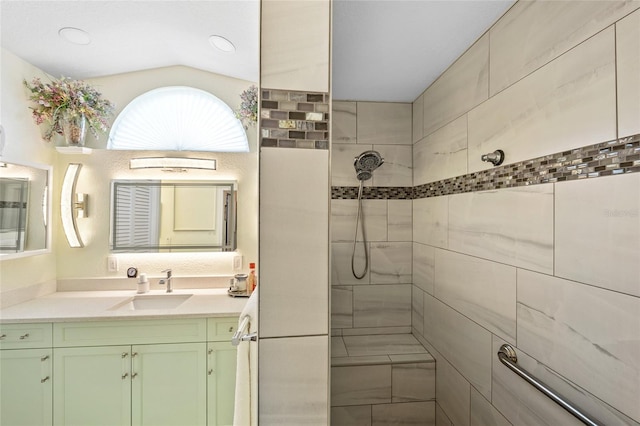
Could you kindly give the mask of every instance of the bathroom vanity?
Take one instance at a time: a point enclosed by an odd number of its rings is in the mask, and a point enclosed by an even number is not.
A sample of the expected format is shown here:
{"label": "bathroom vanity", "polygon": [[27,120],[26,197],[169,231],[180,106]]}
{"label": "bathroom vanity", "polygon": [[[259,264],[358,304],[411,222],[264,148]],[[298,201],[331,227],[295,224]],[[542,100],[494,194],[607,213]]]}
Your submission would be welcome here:
{"label": "bathroom vanity", "polygon": [[[174,307],[134,305],[135,292],[131,291],[65,292],[39,298],[3,310],[0,325],[0,372],[2,376],[0,398],[0,424],[20,424],[89,425],[98,424],[121,425],[232,425],[235,387],[236,349],[230,342],[238,323],[238,317],[246,300],[236,300],[225,295],[226,289],[180,290],[179,295],[191,295]],[[161,299],[165,294],[157,292],[148,299]]]}

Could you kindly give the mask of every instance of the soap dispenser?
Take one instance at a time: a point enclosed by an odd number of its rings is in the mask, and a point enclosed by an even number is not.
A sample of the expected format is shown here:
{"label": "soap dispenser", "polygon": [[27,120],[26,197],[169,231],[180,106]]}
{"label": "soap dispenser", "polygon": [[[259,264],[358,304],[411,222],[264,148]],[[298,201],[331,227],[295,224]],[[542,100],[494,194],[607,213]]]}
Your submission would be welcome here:
{"label": "soap dispenser", "polygon": [[137,293],[139,294],[143,294],[149,292],[149,282],[145,273],[141,273],[138,278],[137,287]]}

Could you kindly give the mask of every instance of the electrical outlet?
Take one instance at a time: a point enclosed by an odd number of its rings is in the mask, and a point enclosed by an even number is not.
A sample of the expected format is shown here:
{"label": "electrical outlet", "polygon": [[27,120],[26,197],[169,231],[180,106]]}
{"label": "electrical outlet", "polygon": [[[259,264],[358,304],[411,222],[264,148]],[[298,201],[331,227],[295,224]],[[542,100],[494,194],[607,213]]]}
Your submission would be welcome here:
{"label": "electrical outlet", "polygon": [[241,270],[242,266],[242,256],[234,256],[233,259],[233,267],[234,271],[238,271]]}
{"label": "electrical outlet", "polygon": [[117,257],[113,256],[108,256],[107,261],[108,267],[108,271],[111,272],[117,272],[119,269],[118,261]]}

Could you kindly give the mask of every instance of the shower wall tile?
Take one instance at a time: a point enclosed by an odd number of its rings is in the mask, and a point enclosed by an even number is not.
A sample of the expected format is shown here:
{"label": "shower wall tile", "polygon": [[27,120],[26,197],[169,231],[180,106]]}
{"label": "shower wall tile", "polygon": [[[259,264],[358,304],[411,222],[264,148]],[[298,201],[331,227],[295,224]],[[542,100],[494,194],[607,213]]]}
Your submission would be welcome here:
{"label": "shower wall tile", "polygon": [[330,1],[325,0],[308,2],[265,1],[261,3],[262,10],[261,25],[261,86],[281,89],[329,92],[329,48],[330,18]]}
{"label": "shower wall tile", "polygon": [[[358,208],[358,204],[357,200],[331,200],[332,240],[334,242],[349,242],[353,243],[356,227],[356,219]],[[387,209],[387,200],[363,200],[362,205],[363,213],[365,217],[365,229],[367,241],[387,241],[388,218]],[[358,226],[358,241],[362,241],[361,220]]]}
{"label": "shower wall tile", "polygon": [[448,362],[444,358],[440,358],[437,363],[436,376],[436,399],[447,417],[451,419],[451,422],[457,426],[469,426],[470,412],[470,383]]}
{"label": "shower wall tile", "polygon": [[431,304],[434,327],[433,331],[435,348],[479,391],[487,398],[491,398],[491,333],[435,298]]}
{"label": "shower wall tile", "polygon": [[452,422],[449,419],[444,412],[439,403],[436,403],[436,426],[453,426]]}
{"label": "shower wall tile", "polygon": [[[594,285],[629,294],[640,296],[640,218],[640,173],[589,180],[567,182],[556,186],[555,214],[555,244],[556,276]],[[590,232],[584,232],[586,226]]]}
{"label": "shower wall tile", "polygon": [[466,114],[441,128],[418,142],[414,146],[413,166],[414,170],[414,186],[467,174],[467,116]]}
{"label": "shower wall tile", "polygon": [[553,184],[531,186],[454,195],[449,197],[449,230],[448,235],[449,249],[463,253],[515,266],[552,274],[553,266]]}
{"label": "shower wall tile", "polygon": [[399,326],[393,327],[367,327],[347,329],[342,329],[342,336],[354,336],[377,335],[402,334],[406,334],[411,333],[411,326]]}
{"label": "shower wall tile", "polygon": [[347,357],[348,355],[347,350],[342,337],[336,336],[338,337],[331,337],[331,358],[342,357]]}
{"label": "shower wall tile", "polygon": [[617,70],[618,116],[618,136],[625,136],[640,133],[640,52],[640,9],[616,24],[616,48]]}
{"label": "shower wall tile", "polygon": [[397,364],[392,365],[392,403],[432,400],[435,400],[435,392],[436,366],[435,362],[423,362],[419,363]]}
{"label": "shower wall tile", "polygon": [[412,125],[412,111],[411,104],[407,103],[369,102],[357,102],[357,143],[362,144],[408,145],[412,145],[412,137],[411,133]]}
{"label": "shower wall tile", "polygon": [[356,286],[353,288],[354,306],[354,327],[374,327],[407,326],[411,325],[411,284],[396,285],[388,285],[382,284],[373,286]]}
{"label": "shower wall tile", "polygon": [[352,357],[406,355],[429,355],[424,347],[410,334],[393,334],[389,335],[362,335],[342,336],[350,356]]}
{"label": "shower wall tile", "polygon": [[363,405],[361,406],[350,406],[332,407],[331,412],[331,426],[352,426],[356,425],[361,426],[371,426],[371,405]]}
{"label": "shower wall tile", "polygon": [[423,294],[424,292],[414,285],[412,288],[412,326],[420,335],[424,335],[424,298]]}
{"label": "shower wall tile", "polygon": [[412,141],[414,144],[418,141],[423,138],[423,130],[424,112],[423,114],[424,106],[424,94],[422,94],[412,103]]}
{"label": "shower wall tile", "polygon": [[413,284],[424,291],[432,295],[434,294],[435,272],[435,249],[434,247],[418,243],[413,243]]}
{"label": "shower wall tile", "polygon": [[435,296],[440,300],[493,333],[498,335],[515,345],[516,338],[516,268],[502,264],[453,252],[437,249],[435,255]]}
{"label": "shower wall tile", "polygon": [[[528,1],[516,3],[490,30],[491,46],[490,55],[490,82],[491,96],[502,90],[561,55],[639,7],[638,2],[628,1],[583,2],[560,2]],[[544,26],[544,31],[537,31],[542,26]]]}
{"label": "shower wall tile", "polygon": [[640,312],[640,298],[634,297],[549,276],[519,269],[518,274],[518,347],[570,380],[636,420],[640,422],[640,406],[637,401],[640,390],[640,322],[637,317]]}
{"label": "shower wall tile", "polygon": [[[369,284],[370,280],[369,271],[359,280],[354,277],[352,270],[351,258],[353,251],[353,242],[346,243],[331,243],[331,285],[336,286]],[[355,266],[358,268],[356,272],[361,274],[365,260],[362,244],[358,244],[355,256]],[[370,244],[367,244],[368,250],[370,250]]]}
{"label": "shower wall tile", "polygon": [[372,185],[378,187],[401,187],[406,186],[410,187],[412,184],[412,145],[374,145],[373,148],[379,152],[385,161],[379,168],[374,171],[372,181]]}
{"label": "shower wall tile", "polygon": [[[437,326],[435,313],[435,309],[436,299],[431,295],[425,292],[423,295],[423,335],[426,340],[432,345],[436,345],[436,340],[435,327]],[[430,351],[435,357],[437,355]]]}
{"label": "shower wall tile", "polygon": [[609,28],[568,52],[556,60],[471,110],[468,115],[468,144],[469,172],[492,168],[491,164],[481,161],[482,155],[500,148],[505,151],[508,164],[593,143],[616,139],[616,116],[614,30]]}
{"label": "shower wall tile", "polygon": [[[364,151],[373,149],[373,145],[362,145],[339,143],[333,142],[331,152],[331,186],[359,186],[359,182],[356,176],[354,165],[354,159]],[[365,186],[372,186],[372,181],[370,180],[365,182]]]}
{"label": "shower wall tile", "polygon": [[384,404],[372,406],[372,426],[387,426],[393,424],[398,424],[410,426],[435,426],[435,401],[427,402],[414,402],[398,404]]}
{"label": "shower wall tile", "polygon": [[329,378],[328,369],[319,367],[329,365],[329,337],[325,336],[290,337],[277,339],[260,339],[259,376],[259,411],[260,425],[292,425],[309,424],[324,425],[328,424],[328,389]]}
{"label": "shower wall tile", "polygon": [[[582,425],[579,421],[525,381],[501,364],[497,356],[493,356],[493,404],[513,425]],[[530,356],[519,348],[515,348],[518,356],[518,364],[569,400],[604,425],[622,425],[639,426],[639,423],[626,416],[596,397],[587,392]],[[501,345],[507,343],[494,335],[493,340],[493,354],[497,353]]]}
{"label": "shower wall tile", "polygon": [[370,280],[372,284],[410,284],[412,281],[412,242],[378,242],[371,244]]}
{"label": "shower wall tile", "polygon": [[488,98],[489,64],[489,35],[484,35],[471,47],[442,75],[424,92],[423,127],[423,135],[427,136],[470,110]]}
{"label": "shower wall tile", "polygon": [[[328,288],[329,248],[328,244],[329,226],[328,154],[327,150],[279,149],[262,149],[260,173],[261,193],[270,195],[260,199],[260,251],[261,255],[260,280],[260,334],[260,338],[315,334],[328,334],[329,293]],[[309,169],[308,164],[316,166]],[[307,179],[301,180],[304,175]]]}
{"label": "shower wall tile", "polygon": [[412,200],[388,200],[388,229],[387,233],[388,241],[412,241]]}
{"label": "shower wall tile", "polygon": [[388,403],[391,399],[391,364],[385,365],[359,366],[331,367],[331,402],[332,406],[339,406]]}
{"label": "shower wall tile", "polygon": [[477,426],[490,425],[497,426],[511,426],[511,423],[487,400],[471,386],[470,403],[470,426]]}
{"label": "shower wall tile", "polygon": [[349,328],[353,327],[353,291],[351,287],[333,286],[331,289],[331,329],[342,328]]}
{"label": "shower wall tile", "polygon": [[449,197],[436,197],[432,198],[426,198],[414,200],[413,205],[414,237],[415,242],[442,248],[448,248],[448,201]]}
{"label": "shower wall tile", "polygon": [[334,100],[332,104],[332,142],[343,144],[350,143],[355,144],[357,140],[356,126],[357,102],[337,101]]}

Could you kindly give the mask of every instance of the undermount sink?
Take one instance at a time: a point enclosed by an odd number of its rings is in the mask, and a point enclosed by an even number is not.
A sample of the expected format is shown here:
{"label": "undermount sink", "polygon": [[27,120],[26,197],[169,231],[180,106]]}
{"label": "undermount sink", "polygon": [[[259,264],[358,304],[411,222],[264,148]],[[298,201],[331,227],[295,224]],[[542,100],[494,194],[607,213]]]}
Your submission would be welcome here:
{"label": "undermount sink", "polygon": [[128,299],[113,306],[108,310],[121,310],[125,311],[138,310],[165,309],[175,309],[191,297],[193,294],[164,294],[160,295],[138,295]]}

